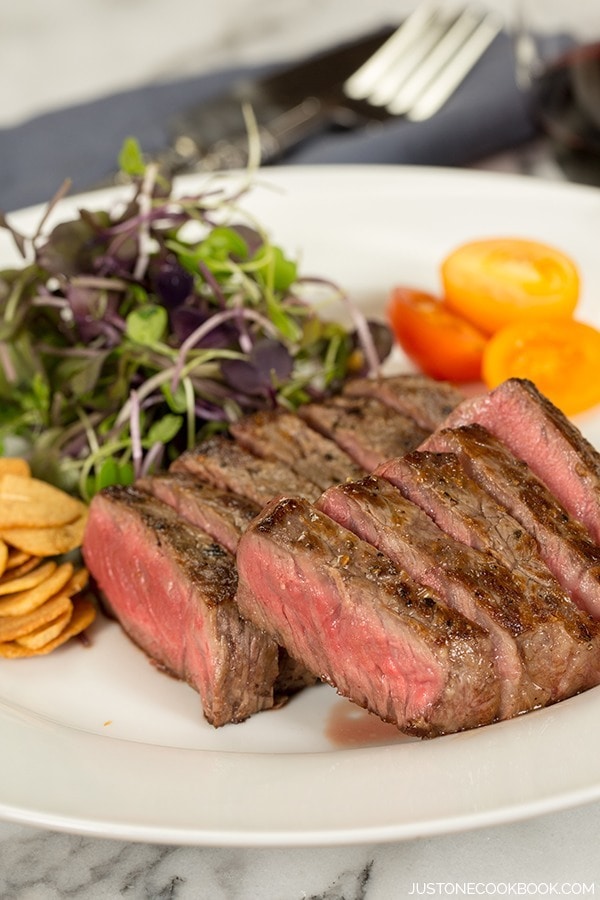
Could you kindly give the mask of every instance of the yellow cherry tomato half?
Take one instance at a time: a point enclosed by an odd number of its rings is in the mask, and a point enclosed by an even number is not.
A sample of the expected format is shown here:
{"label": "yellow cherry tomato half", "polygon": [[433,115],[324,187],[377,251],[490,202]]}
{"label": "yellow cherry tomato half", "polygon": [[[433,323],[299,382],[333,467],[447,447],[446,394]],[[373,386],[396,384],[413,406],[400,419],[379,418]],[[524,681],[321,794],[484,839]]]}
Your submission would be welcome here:
{"label": "yellow cherry tomato half", "polygon": [[578,270],[573,260],[560,250],[535,241],[515,238],[495,238],[470,242],[458,247],[442,261],[441,274],[446,303],[457,313],[463,316],[486,334],[491,334],[514,321],[533,318],[544,319],[572,316],[579,298],[580,282]]}
{"label": "yellow cherry tomato half", "polygon": [[396,339],[407,355],[422,371],[434,378],[459,383],[481,380],[481,363],[485,340],[484,336],[467,321],[453,313],[440,299],[429,293],[408,287],[398,286],[392,290],[388,306],[388,314]]}
{"label": "yellow cherry tomato half", "polygon": [[500,330],[489,339],[483,354],[482,373],[485,384],[491,389],[506,379],[513,377],[529,379],[557,406],[567,415],[574,415],[600,403],[600,330],[571,318],[560,321],[526,321],[516,322]]}

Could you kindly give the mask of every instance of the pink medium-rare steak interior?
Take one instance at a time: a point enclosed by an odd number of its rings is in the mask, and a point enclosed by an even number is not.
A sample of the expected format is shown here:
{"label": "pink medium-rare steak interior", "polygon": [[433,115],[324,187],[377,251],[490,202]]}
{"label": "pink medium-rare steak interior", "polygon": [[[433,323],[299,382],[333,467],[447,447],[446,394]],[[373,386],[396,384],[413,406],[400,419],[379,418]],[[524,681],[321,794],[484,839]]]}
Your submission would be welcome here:
{"label": "pink medium-rare steak interior", "polygon": [[518,459],[496,438],[479,424],[473,424],[455,429],[442,429],[426,445],[454,452],[469,475],[487,491],[535,538],[540,553],[550,570],[576,603],[596,618],[600,620],[600,547],[593,542],[585,528],[569,515],[541,481],[522,460]]}
{"label": "pink medium-rare steak interior", "polygon": [[105,490],[93,498],[83,546],[84,559],[115,616],[131,639],[155,661],[196,689],[200,695],[205,716],[215,726],[244,719],[255,712],[273,706],[273,688],[278,672],[278,649],[275,643],[240,617],[235,601],[237,576],[233,557],[204,533],[185,522],[169,507],[139,489],[114,487]]}
{"label": "pink medium-rare steak interior", "polygon": [[474,423],[480,424],[505,444],[515,456],[525,461],[571,515],[583,523],[596,543],[600,543],[600,454],[584,437],[578,428],[529,381],[515,378],[506,381],[487,394],[465,401],[452,412],[444,423],[444,427],[453,428]]}
{"label": "pink medium-rare steak interior", "polygon": [[338,522],[375,546],[408,571],[415,580],[432,588],[446,603],[486,628],[494,642],[496,668],[502,687],[502,714],[506,719],[520,712],[563,699],[600,682],[600,627],[574,606],[540,562],[542,581],[527,577],[516,568],[510,568],[493,555],[457,541],[441,530],[429,516],[382,478],[370,476],[362,480],[330,488],[321,498],[317,505]]}
{"label": "pink medium-rare steak interior", "polygon": [[352,482],[327,490],[317,503],[318,507],[340,524],[380,550],[396,564],[407,570],[410,576],[436,593],[445,603],[476,623],[490,635],[494,651],[494,665],[501,691],[500,718],[508,718],[546,702],[547,695],[536,687],[527,673],[517,645],[517,634],[525,627],[514,594],[485,571],[485,559],[474,558],[463,545],[453,543],[415,506],[407,501],[383,480],[372,476],[359,482]]}
{"label": "pink medium-rare steak interior", "polygon": [[499,714],[499,685],[495,676],[491,640],[482,629],[442,603],[432,592],[418,584],[376,549],[337,524],[302,499],[282,498],[271,502],[240,539],[237,556],[239,583],[237,599],[242,614],[267,632],[345,696],[409,733],[431,736],[495,721]]}

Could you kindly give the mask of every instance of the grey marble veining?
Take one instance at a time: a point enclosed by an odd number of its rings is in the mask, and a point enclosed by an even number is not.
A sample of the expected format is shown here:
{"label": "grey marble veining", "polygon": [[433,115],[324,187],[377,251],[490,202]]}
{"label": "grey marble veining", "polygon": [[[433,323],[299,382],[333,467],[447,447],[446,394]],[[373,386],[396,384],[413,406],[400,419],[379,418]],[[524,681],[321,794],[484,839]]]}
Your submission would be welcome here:
{"label": "grey marble veining", "polygon": [[[234,849],[148,845],[53,832],[13,823],[0,823],[0,900],[113,900],[120,897],[132,900],[394,900],[425,891],[426,886],[478,884],[591,885],[600,893],[600,862],[597,839],[600,828],[600,803],[513,824],[389,845],[278,849]],[[222,0],[218,3],[196,0],[89,0],[75,4],[74,0],[30,0],[4,7],[0,49],[5,74],[0,115],[0,128],[44,109],[50,109],[157,78],[200,71],[229,64],[295,55],[399,17],[412,3],[391,0]],[[491,171],[520,172],[554,180],[561,176],[542,143],[480,163],[477,167]]]}
{"label": "grey marble veining", "polygon": [[600,890],[597,836],[600,825],[600,803],[510,825],[393,844],[326,848],[236,849],[155,846],[41,831],[23,826],[0,824],[0,896],[5,900],[110,900],[121,897],[131,900],[349,900],[395,900],[438,890],[437,896],[457,895],[472,886],[471,894],[488,895],[518,895],[519,885],[529,885],[528,894],[549,895],[569,886],[572,894],[581,895],[585,885],[587,897]]}

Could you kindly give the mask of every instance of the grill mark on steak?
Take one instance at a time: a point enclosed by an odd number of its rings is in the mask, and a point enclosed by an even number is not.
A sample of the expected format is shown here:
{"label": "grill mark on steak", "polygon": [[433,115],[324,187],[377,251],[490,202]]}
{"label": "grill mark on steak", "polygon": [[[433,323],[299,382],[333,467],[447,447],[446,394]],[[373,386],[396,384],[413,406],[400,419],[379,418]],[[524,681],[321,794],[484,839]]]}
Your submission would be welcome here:
{"label": "grill mark on steak", "polygon": [[[223,491],[206,484],[191,474],[180,472],[148,477],[137,482],[137,486],[161,500],[174,509],[187,521],[203,530],[234,555],[240,538],[252,520],[262,508],[252,501],[228,491]],[[274,686],[275,704],[280,706],[287,698],[305,687],[316,683],[317,679],[303,664],[290,658],[284,648],[279,648],[278,675]]]}
{"label": "grill mark on steak", "polygon": [[[578,608],[550,572],[539,554],[537,544],[516,520],[463,471],[454,455],[447,453],[415,452],[400,460],[389,461],[383,475],[410,501],[415,504],[453,541],[465,544],[470,551],[499,563],[503,570],[509,570],[517,605],[530,616],[530,626],[517,640],[532,680],[543,686],[553,702],[597,684],[600,672],[600,627],[589,615]],[[442,552],[439,565],[445,570]]]}
{"label": "grill mark on steak", "polygon": [[573,519],[523,461],[514,457],[504,445],[480,425],[475,424],[454,429],[443,429],[428,445],[455,452],[468,474],[496,499],[536,540],[540,554],[550,570],[576,603],[596,619],[600,619],[600,548],[591,539],[583,526]]}
{"label": "grill mark on steak", "polygon": [[499,714],[499,685],[493,666],[491,640],[484,630],[441,602],[432,592],[416,583],[378,551],[301,499],[281,498],[270,503],[240,539],[237,557],[239,580],[237,599],[243,615],[267,632],[342,694],[408,733],[427,737],[493,722]]}
{"label": "grill mark on steak", "polygon": [[505,444],[515,456],[523,460],[572,516],[583,523],[596,543],[600,545],[600,454],[584,437],[578,428],[528,380],[512,378],[506,381],[486,395],[467,400],[452,413],[444,425],[452,428],[477,422]]}
{"label": "grill mark on steak", "polygon": [[366,472],[370,472],[386,460],[403,454],[418,447],[431,431],[419,426],[413,419],[375,399],[364,397],[337,396],[325,401],[299,407],[298,413],[310,426],[334,441]]}
{"label": "grill mark on steak", "polygon": [[110,487],[97,494],[92,501],[83,546],[85,562],[107,600],[111,610],[131,639],[154,661],[195,688],[200,695],[205,716],[215,727],[243,720],[254,713],[273,706],[273,687],[278,671],[278,649],[276,643],[242,618],[235,602],[237,575],[233,557],[203,532],[187,523],[163,502],[134,487]]}
{"label": "grill mark on steak", "polygon": [[232,440],[222,435],[216,435],[191,450],[184,452],[170,467],[171,472],[187,472],[197,476],[215,487],[242,495],[262,507],[274,497],[281,494],[293,494],[311,500],[317,499],[321,492],[320,488],[308,479],[300,477],[284,464],[270,460],[260,459]]}
{"label": "grill mark on steak", "polygon": [[283,411],[261,411],[232,424],[230,430],[237,442],[250,452],[266,460],[277,461],[286,465],[298,476],[309,480],[323,489],[352,477],[360,477],[365,473],[336,443],[315,431],[297,415]]}
{"label": "grill mark on steak", "polygon": [[[337,521],[371,543],[408,571],[414,579],[437,591],[445,602],[487,630],[494,641],[497,671],[502,685],[502,718],[509,718],[521,712],[565,698],[590,685],[589,675],[590,663],[589,641],[576,643],[563,627],[563,622],[543,611],[532,608],[523,595],[524,581],[490,555],[456,541],[445,533],[417,506],[402,496],[398,490],[382,478],[370,476],[361,481],[340,486],[326,491],[317,505]],[[600,678],[600,641],[597,641],[593,684]],[[574,653],[583,658],[570,662]]]}
{"label": "grill mark on steak", "polygon": [[432,431],[444,421],[454,408],[464,400],[464,395],[448,383],[437,381],[419,373],[407,373],[394,376],[377,378],[361,378],[353,379],[346,383],[343,389],[343,395],[350,397],[368,397],[373,398],[413,419],[422,428]]}

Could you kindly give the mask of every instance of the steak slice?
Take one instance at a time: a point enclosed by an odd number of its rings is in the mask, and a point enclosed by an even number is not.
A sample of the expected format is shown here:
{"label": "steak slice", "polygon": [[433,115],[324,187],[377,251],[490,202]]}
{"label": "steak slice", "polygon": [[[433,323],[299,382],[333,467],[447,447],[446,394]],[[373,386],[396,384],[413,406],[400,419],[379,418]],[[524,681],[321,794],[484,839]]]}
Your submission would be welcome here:
{"label": "steak slice", "polygon": [[[213,488],[192,475],[184,472],[171,472],[138,480],[137,486],[156,497],[178,512],[184,519],[200,528],[231,553],[235,554],[240,537],[254,517],[260,512],[261,507],[249,500],[234,493]],[[279,648],[278,676],[274,688],[276,702],[279,706],[285,698],[316,682],[318,678],[301,663],[291,659],[284,648]]]}
{"label": "steak slice", "polygon": [[273,687],[278,671],[278,649],[276,643],[240,616],[235,600],[237,576],[233,557],[206,534],[182,520],[180,516],[159,500],[134,487],[110,487],[97,494],[92,501],[83,546],[83,557],[112,611],[128,635],[153,660],[198,691],[206,719],[216,727],[231,722],[239,722],[256,712],[273,706]]}
{"label": "steak slice", "polygon": [[265,631],[345,696],[409,733],[427,737],[494,722],[499,712],[499,682],[495,675],[491,640],[484,630],[441,602],[431,591],[419,585],[375,548],[336,523],[302,499],[279,498],[268,505],[240,539],[237,557],[239,578],[238,601],[242,614]]}
{"label": "steak slice", "polygon": [[283,494],[292,494],[312,500],[317,499],[321,492],[320,488],[308,479],[298,476],[285,464],[269,460],[260,459],[232,440],[222,435],[216,435],[193,449],[185,452],[171,464],[170,472],[187,472],[195,475],[217,488],[239,494],[262,507],[274,497]]}
{"label": "steak slice", "polygon": [[[387,479],[397,486],[402,494],[422,509],[450,539],[464,544],[509,570],[518,594],[520,607],[530,612],[532,629],[516,639],[520,645],[524,644],[529,671],[534,681],[545,688],[553,699],[560,699],[596,684],[600,668],[600,625],[576,605],[542,560],[536,542],[515,519],[463,470],[456,456],[449,453],[414,452],[401,459],[388,462],[382,469]],[[540,637],[544,634],[546,643],[540,645]]]}
{"label": "steak slice", "polygon": [[456,406],[464,400],[464,395],[448,383],[437,381],[419,373],[407,373],[389,377],[353,379],[347,382],[343,390],[344,395],[354,397],[371,397],[415,420],[421,428],[432,431],[442,423]]}
{"label": "steak slice", "polygon": [[186,520],[204,531],[231,553],[235,553],[240,536],[261,508],[258,504],[232,492],[215,488],[191,474],[184,472],[168,472],[138,480],[137,486],[161,500],[174,509]]}
{"label": "steak slice", "polygon": [[476,422],[483,426],[505,444],[516,457],[523,459],[569,513],[584,524],[596,543],[600,544],[600,454],[583,436],[577,427],[528,380],[512,378],[504,382],[488,394],[466,401],[452,413],[444,425],[451,428]]}
{"label": "steak slice", "polygon": [[[589,651],[591,636],[575,642],[564,622],[534,596],[534,604],[529,604],[529,597],[536,592],[528,588],[526,579],[518,576],[487,553],[476,550],[449,537],[418,507],[403,497],[398,490],[382,478],[371,476],[360,481],[329,489],[320,499],[318,506],[337,521],[377,547],[397,564],[402,565],[415,580],[433,589],[448,604],[488,631],[494,643],[497,671],[502,687],[501,717],[506,718],[569,696],[600,681],[600,640],[597,641],[594,661]],[[589,671],[593,661],[595,665],[592,675]]]}
{"label": "steak slice", "polygon": [[525,463],[512,455],[503,444],[480,425],[475,424],[455,429],[444,429],[428,442],[428,446],[455,452],[466,472],[507,509],[512,516],[535,538],[541,555],[550,570],[576,603],[596,619],[600,619],[600,547],[594,543],[583,526],[569,515],[545,486],[533,473]]}
{"label": "steak slice", "polygon": [[411,418],[374,399],[367,397],[336,396],[326,401],[304,405],[299,408],[298,413],[310,426],[334,441],[366,472],[370,472],[384,461],[417,448],[430,432],[420,426]]}
{"label": "steak slice", "polygon": [[298,416],[292,413],[280,411],[270,412],[261,411],[232,424],[230,430],[237,442],[254,454],[266,460],[277,461],[284,464],[299,477],[307,479],[323,489],[352,477],[360,477],[365,473],[337,444],[315,431]]}

